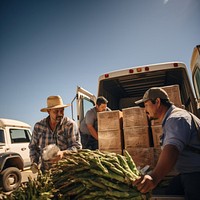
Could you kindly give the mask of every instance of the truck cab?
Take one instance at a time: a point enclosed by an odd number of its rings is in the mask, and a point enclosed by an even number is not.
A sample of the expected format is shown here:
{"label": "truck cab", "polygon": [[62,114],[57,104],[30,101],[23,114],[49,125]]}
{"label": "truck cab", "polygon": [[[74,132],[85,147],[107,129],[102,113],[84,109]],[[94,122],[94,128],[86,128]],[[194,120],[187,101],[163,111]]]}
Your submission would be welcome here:
{"label": "truck cab", "polygon": [[21,181],[21,171],[25,168],[30,166],[29,150],[28,146],[31,138],[31,134],[30,125],[20,121],[11,119],[0,118],[0,185],[3,189],[5,191],[10,191],[17,188],[20,185]]}

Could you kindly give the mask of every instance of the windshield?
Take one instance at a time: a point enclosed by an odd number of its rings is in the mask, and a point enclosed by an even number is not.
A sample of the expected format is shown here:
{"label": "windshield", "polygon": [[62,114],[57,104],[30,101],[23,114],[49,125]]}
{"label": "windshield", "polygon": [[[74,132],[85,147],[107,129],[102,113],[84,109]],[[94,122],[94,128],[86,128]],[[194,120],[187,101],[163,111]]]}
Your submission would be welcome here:
{"label": "windshield", "polygon": [[200,98],[200,83],[199,85],[200,81],[200,70],[198,67],[194,74],[194,86],[196,91],[197,97],[198,98]]}

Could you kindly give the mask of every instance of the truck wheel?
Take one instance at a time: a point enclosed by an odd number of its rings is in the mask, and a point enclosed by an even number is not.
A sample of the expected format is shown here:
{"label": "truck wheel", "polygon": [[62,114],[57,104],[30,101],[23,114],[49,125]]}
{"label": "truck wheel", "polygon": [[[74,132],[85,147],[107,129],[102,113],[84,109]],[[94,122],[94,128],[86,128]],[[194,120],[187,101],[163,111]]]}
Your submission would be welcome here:
{"label": "truck wheel", "polygon": [[17,189],[20,185],[21,183],[22,177],[21,173],[19,169],[15,167],[10,167],[6,169],[1,172],[1,183],[3,190],[7,192],[10,191]]}

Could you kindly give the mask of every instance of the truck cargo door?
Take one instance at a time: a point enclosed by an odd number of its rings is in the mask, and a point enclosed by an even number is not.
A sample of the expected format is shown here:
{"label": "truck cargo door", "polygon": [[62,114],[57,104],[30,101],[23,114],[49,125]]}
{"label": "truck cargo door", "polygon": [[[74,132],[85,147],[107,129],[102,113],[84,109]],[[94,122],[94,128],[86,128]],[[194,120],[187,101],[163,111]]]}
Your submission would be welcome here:
{"label": "truck cargo door", "polygon": [[197,45],[194,49],[192,55],[190,66],[192,74],[192,79],[194,87],[195,92],[196,94],[198,105],[198,109],[200,109],[200,45]]}
{"label": "truck cargo door", "polygon": [[79,127],[80,125],[80,123],[84,117],[87,111],[95,105],[96,99],[95,95],[92,94],[86,90],[78,86],[77,85],[76,100],[76,107],[77,119],[77,123]]}

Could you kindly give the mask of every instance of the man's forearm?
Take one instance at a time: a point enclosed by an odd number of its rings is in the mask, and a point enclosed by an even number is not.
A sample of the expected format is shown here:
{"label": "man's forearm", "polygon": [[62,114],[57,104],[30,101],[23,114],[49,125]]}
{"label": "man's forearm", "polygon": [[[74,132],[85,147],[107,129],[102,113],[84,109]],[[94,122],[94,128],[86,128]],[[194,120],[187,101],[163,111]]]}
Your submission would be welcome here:
{"label": "man's forearm", "polygon": [[98,134],[96,130],[95,130],[93,126],[89,125],[87,126],[90,133],[97,141],[98,139]]}
{"label": "man's forearm", "polygon": [[175,165],[176,161],[177,161],[179,153],[178,149],[173,145],[166,145],[163,149],[161,153],[158,161],[156,166],[151,175],[151,176],[153,179],[154,183],[156,183],[156,185],[172,170]]}

